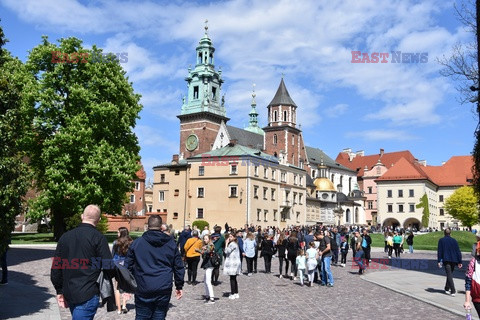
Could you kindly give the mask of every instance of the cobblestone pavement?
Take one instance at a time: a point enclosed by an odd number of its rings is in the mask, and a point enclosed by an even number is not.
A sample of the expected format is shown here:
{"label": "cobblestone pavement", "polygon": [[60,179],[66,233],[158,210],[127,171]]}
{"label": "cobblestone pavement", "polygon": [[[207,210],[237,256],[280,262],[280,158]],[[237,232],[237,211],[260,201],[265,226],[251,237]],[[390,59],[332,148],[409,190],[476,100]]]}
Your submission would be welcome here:
{"label": "cobblestone pavement", "polygon": [[[213,288],[217,299],[215,305],[204,305],[202,298],[204,291],[203,282],[195,286],[185,285],[183,298],[178,301],[172,297],[170,310],[166,319],[189,319],[200,316],[209,319],[257,319],[261,317],[279,317],[283,319],[305,318],[340,319],[396,319],[400,316],[412,319],[462,319],[462,317],[404,295],[392,291],[361,279],[349,263],[346,268],[332,266],[335,283],[333,288],[322,287],[318,285],[311,287],[301,287],[296,280],[278,279],[278,260],[274,258],[272,268],[273,274],[263,274],[263,259],[258,259],[259,272],[250,277],[238,276],[240,300],[228,300],[229,288],[228,276],[219,276],[222,283]],[[55,305],[50,304],[55,293],[49,278],[50,258],[53,254],[53,249],[12,248],[9,253],[9,285],[0,288],[0,292],[8,295],[7,288],[16,283],[33,286],[41,290],[42,295],[36,295],[35,302],[26,295],[24,302],[24,307],[9,313],[11,318],[40,319],[38,312],[45,309],[55,309]],[[412,255],[404,255],[401,259],[424,259],[429,267],[419,271],[442,274],[435,266],[436,253],[416,253]],[[126,315],[118,315],[114,312],[106,313],[105,307],[99,310],[95,319],[135,319],[133,297],[127,305],[130,310]],[[388,272],[389,266],[382,267],[383,260],[378,267],[367,272]],[[68,309],[61,309],[61,319],[71,319]],[[382,252],[373,252],[372,258],[386,258]],[[444,282],[431,285],[442,291]],[[465,271],[456,271],[456,277],[462,278]],[[203,270],[199,269],[199,280],[203,280]]]}

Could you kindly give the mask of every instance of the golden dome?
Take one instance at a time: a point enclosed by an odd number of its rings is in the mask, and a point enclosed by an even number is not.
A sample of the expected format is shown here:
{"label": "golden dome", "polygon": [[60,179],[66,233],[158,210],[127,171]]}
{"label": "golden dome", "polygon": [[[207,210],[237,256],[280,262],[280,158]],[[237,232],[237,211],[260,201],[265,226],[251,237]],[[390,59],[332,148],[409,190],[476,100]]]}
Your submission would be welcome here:
{"label": "golden dome", "polygon": [[316,190],[323,191],[336,191],[336,190],[333,184],[329,179],[325,178],[316,178],[313,183],[316,186]]}

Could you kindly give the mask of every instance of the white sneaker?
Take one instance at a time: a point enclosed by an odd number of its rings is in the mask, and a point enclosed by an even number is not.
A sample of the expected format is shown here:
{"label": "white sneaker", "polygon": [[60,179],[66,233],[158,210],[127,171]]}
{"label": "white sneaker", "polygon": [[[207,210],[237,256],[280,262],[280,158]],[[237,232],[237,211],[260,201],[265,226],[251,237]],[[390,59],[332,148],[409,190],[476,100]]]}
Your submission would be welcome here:
{"label": "white sneaker", "polygon": [[283,277],[280,273],[279,278],[280,279],[284,278]]}
{"label": "white sneaker", "polygon": [[450,294],[450,290],[445,290],[446,295],[447,294]]}
{"label": "white sneaker", "polygon": [[248,273],[247,276],[252,276],[252,273]]}
{"label": "white sneaker", "polygon": [[210,299],[204,304],[208,305],[215,304],[215,301],[212,299]]}
{"label": "white sneaker", "polygon": [[451,295],[452,297],[456,297],[454,296],[457,294],[453,293]]}
{"label": "white sneaker", "polygon": [[239,299],[239,294],[238,293],[234,295],[234,299]]}
{"label": "white sneaker", "polygon": [[297,279],[297,277],[294,277],[293,280],[296,281]]}
{"label": "white sneaker", "polygon": [[235,299],[235,297],[236,299],[235,294],[231,294],[228,298],[231,300]]}

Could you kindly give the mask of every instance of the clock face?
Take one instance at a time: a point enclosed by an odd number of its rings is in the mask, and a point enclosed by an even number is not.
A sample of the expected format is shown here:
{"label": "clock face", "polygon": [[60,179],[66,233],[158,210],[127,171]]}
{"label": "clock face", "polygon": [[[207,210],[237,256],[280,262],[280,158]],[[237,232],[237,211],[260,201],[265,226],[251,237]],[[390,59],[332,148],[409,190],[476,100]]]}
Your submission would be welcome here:
{"label": "clock face", "polygon": [[198,138],[196,135],[192,134],[190,135],[189,135],[186,141],[186,149],[189,151],[194,151],[198,146]]}
{"label": "clock face", "polygon": [[328,198],[328,194],[324,193],[323,192],[322,197],[323,199],[327,199]]}

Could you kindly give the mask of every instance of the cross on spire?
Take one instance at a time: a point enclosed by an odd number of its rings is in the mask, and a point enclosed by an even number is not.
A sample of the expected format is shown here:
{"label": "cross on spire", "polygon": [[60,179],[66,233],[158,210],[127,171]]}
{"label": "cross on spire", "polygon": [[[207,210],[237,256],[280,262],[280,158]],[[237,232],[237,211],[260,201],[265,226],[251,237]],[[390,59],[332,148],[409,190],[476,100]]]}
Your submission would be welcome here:
{"label": "cross on spire", "polygon": [[205,28],[205,34],[208,35],[208,19],[205,20],[205,25],[204,30]]}

